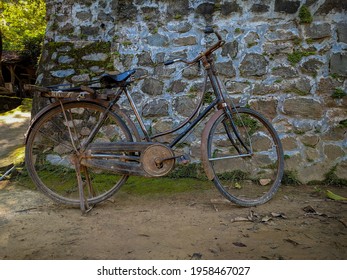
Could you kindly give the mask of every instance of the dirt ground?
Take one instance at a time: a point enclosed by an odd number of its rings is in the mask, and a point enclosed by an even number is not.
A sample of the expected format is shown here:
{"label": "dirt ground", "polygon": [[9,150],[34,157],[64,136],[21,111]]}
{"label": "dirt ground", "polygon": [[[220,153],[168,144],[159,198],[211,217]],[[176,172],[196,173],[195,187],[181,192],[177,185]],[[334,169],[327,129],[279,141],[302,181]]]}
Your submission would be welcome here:
{"label": "dirt ground", "polygon": [[[249,208],[244,208],[225,202],[214,187],[194,190],[174,194],[132,195],[122,190],[111,199],[97,206],[85,216],[78,209],[70,208],[55,204],[38,191],[24,187],[13,181],[5,180],[0,182],[0,260],[33,259],[115,259],[130,260],[167,259],[171,260],[200,259],[329,259],[347,259],[347,204],[327,199],[325,195],[325,188],[321,186],[283,186],[272,200],[265,205]],[[24,132],[28,125],[29,115],[17,115],[15,119],[7,117],[0,120],[0,163],[6,166],[9,152],[22,144]],[[347,197],[347,188],[328,188],[334,192]]]}
{"label": "dirt ground", "polygon": [[[121,191],[111,200],[99,205],[86,215],[82,215],[79,209],[69,208],[54,204],[40,192],[14,185],[9,181],[1,181],[0,186],[0,259],[127,259],[131,260],[156,259],[291,259],[347,259],[347,204],[322,198],[321,194],[311,186],[283,186],[273,200],[264,205],[251,208],[242,208],[230,203],[224,202],[215,188],[202,191],[193,191],[176,194],[162,194],[154,196],[133,196]],[[347,190],[339,188],[331,190],[340,193]]]}

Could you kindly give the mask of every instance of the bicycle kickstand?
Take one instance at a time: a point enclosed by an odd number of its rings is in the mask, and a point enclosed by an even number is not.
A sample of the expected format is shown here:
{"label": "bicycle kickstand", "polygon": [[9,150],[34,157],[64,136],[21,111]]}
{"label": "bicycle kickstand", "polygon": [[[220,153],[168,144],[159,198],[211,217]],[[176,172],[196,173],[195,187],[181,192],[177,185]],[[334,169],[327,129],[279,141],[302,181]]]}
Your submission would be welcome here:
{"label": "bicycle kickstand", "polygon": [[93,207],[90,207],[86,198],[84,194],[84,183],[82,179],[81,172],[81,168],[80,163],[76,159],[75,165],[77,178],[79,194],[80,203],[80,207],[82,214],[85,214],[89,212],[92,208]]}

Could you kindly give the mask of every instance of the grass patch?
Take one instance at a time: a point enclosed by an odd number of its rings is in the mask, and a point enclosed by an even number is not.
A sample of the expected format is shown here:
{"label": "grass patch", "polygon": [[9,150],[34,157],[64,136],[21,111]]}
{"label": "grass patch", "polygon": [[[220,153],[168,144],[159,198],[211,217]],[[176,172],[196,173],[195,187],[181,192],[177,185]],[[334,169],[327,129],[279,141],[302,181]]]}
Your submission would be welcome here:
{"label": "grass patch", "polygon": [[347,94],[343,89],[339,88],[335,88],[334,93],[330,96],[335,99],[339,99],[344,98]]}
{"label": "grass patch", "polygon": [[284,170],[283,178],[282,179],[281,183],[284,185],[293,185],[297,186],[303,184],[298,180],[297,175],[298,174],[294,171],[288,170]]}
{"label": "grass patch", "polygon": [[335,174],[337,166],[336,164],[335,166],[328,171],[325,175],[325,179],[322,183],[330,186],[347,186],[347,180],[345,179],[340,178]]}
{"label": "grass patch", "polygon": [[302,51],[294,51],[292,54],[288,54],[287,59],[293,66],[300,62],[303,57],[307,57],[308,56],[316,54],[314,53],[316,52]]}
{"label": "grass patch", "polygon": [[128,194],[137,195],[169,194],[178,193],[200,190],[205,190],[209,189],[213,184],[209,181],[204,181],[192,178],[181,178],[177,179],[165,177],[161,178],[151,178],[139,177],[131,176],[125,184],[120,191]]}
{"label": "grass patch", "polygon": [[298,17],[299,15],[300,22],[301,24],[306,23],[311,23],[313,20],[313,18],[309,9],[306,5],[304,5],[300,8],[299,12]]}

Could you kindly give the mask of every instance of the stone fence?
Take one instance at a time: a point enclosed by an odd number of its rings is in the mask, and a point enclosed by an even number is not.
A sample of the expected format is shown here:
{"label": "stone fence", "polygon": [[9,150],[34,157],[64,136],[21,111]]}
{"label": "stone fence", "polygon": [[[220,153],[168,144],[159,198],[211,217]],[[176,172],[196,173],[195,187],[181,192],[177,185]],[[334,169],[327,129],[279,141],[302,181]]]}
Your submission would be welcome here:
{"label": "stone fence", "polygon": [[[204,81],[202,69],[195,67],[186,68],[182,63],[164,67],[163,60],[180,57],[191,59],[213,41],[213,36],[201,32],[207,24],[214,26],[226,40],[225,46],[216,53],[216,65],[228,91],[230,99],[259,110],[270,119],[280,135],[285,151],[286,175],[296,181],[307,183],[312,181],[337,180],[345,184],[347,177],[347,94],[347,1],[337,0],[278,0],[252,1],[236,0],[232,1],[170,0],[112,0],[73,0],[48,0],[47,5],[48,24],[43,52],[40,64],[38,83],[45,85],[66,82],[75,84],[89,81],[105,72],[118,72],[136,68],[138,75],[149,75],[146,79],[139,82],[132,88],[134,98],[150,131],[157,132],[172,127],[189,114],[197,100]],[[187,138],[180,148],[189,150],[194,161],[199,158],[200,128]]]}

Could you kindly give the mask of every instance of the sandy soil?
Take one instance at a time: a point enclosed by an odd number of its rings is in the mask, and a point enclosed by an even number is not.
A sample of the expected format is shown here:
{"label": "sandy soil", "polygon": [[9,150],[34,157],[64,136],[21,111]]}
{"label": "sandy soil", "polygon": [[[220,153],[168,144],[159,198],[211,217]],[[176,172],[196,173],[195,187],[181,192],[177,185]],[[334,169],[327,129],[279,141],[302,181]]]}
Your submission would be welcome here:
{"label": "sandy soil", "polygon": [[[193,191],[177,194],[169,194],[134,196],[121,191],[111,200],[99,205],[86,215],[82,215],[79,209],[69,208],[54,204],[40,192],[15,185],[9,181],[1,181],[0,186],[0,259],[159,259],[347,259],[347,204],[326,199],[322,194],[311,186],[289,187],[282,187],[274,199],[264,205],[251,208],[242,208],[230,203],[226,203],[215,189],[200,191]],[[346,195],[346,190],[330,188],[334,191]]]}

